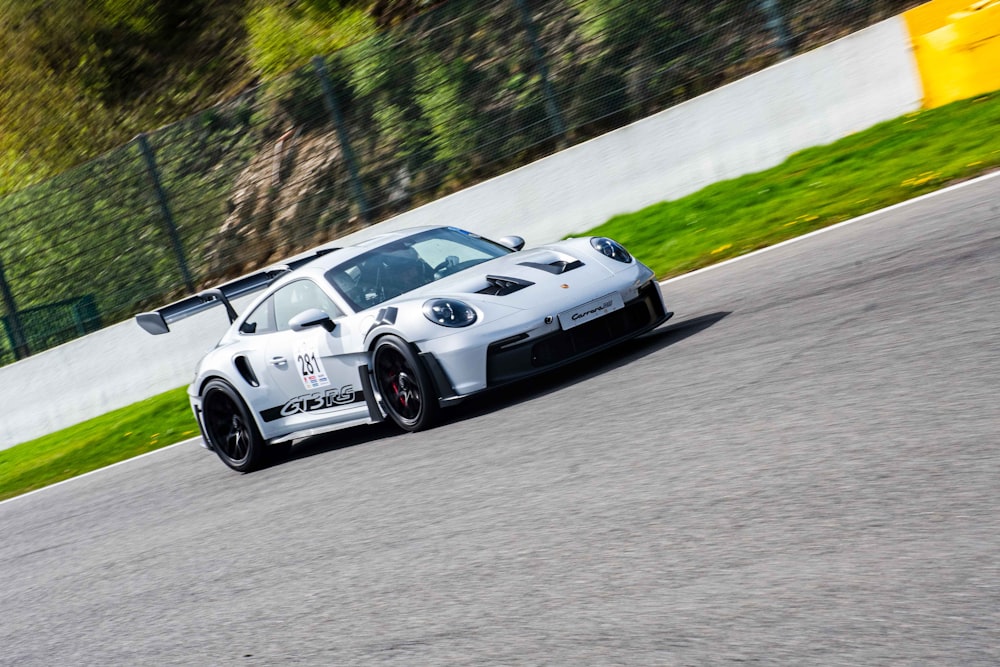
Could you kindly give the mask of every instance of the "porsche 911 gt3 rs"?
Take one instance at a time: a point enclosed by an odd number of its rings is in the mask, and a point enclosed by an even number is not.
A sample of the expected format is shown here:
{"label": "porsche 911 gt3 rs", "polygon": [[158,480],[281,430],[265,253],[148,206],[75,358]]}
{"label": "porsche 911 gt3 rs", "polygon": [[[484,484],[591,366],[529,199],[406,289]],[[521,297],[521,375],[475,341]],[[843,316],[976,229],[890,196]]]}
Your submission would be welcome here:
{"label": "porsche 911 gt3 rs", "polygon": [[[651,330],[670,318],[653,273],[614,240],[600,237],[570,239],[524,251],[521,237],[506,237],[496,242],[454,227],[425,227],[385,234],[348,247],[323,246],[287,261],[136,317],[141,326],[154,335],[168,332],[170,323],[219,303],[227,309],[231,325],[217,345],[201,359],[188,395],[206,445],[230,468],[244,473],[259,467],[294,440],[343,427],[391,420],[407,432],[430,427],[441,408],[476,393],[542,372]],[[230,300],[263,289],[241,316],[236,314]]]}

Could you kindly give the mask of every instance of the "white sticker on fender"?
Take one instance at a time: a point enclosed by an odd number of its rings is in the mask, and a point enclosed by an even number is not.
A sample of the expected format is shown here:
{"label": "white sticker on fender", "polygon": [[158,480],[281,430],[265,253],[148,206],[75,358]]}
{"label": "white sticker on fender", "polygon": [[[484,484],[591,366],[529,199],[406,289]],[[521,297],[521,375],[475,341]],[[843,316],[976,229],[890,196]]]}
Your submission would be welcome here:
{"label": "white sticker on fender", "polygon": [[306,389],[315,389],[331,385],[326,373],[316,347],[314,343],[307,339],[302,339],[296,349],[296,366]]}
{"label": "white sticker on fender", "polygon": [[598,318],[625,307],[623,299],[619,292],[614,292],[572,309],[560,313],[558,317],[562,329],[567,330]]}

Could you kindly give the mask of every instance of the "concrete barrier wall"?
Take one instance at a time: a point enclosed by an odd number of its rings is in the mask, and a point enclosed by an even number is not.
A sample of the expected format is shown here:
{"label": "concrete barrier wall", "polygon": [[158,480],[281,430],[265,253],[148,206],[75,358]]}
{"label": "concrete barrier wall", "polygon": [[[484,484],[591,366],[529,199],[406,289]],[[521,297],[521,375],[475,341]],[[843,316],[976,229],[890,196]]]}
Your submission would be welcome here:
{"label": "concrete barrier wall", "polygon": [[[907,27],[898,16],[811,52],[796,57],[663,112],[494,179],[406,213],[376,227],[383,230],[427,224],[457,224],[493,237],[516,233],[524,236],[531,245],[591,229],[614,215],[689,194],[715,182],[774,167],[798,150],[827,143],[920,108],[922,94]],[[369,228],[346,238],[367,236],[374,232]]]}
{"label": "concrete barrier wall", "polygon": [[[615,215],[688,194],[715,182],[775,166],[797,150],[826,143],[919,108],[922,94],[907,29],[902,19],[897,17],[795,58],[656,115],[412,211],[348,237],[365,237],[381,231],[426,224],[453,224],[493,237],[519,233],[534,245],[585,231]],[[130,320],[0,369],[0,448],[17,444],[190,382],[198,358],[217,341],[227,324],[222,308],[177,323],[169,336],[149,336]]]}

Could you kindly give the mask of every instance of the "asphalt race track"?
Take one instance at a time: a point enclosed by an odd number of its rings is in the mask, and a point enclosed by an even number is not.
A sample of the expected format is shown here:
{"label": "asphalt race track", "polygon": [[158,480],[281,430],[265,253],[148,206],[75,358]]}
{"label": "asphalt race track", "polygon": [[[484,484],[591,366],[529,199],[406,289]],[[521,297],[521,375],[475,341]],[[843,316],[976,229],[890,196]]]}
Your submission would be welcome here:
{"label": "asphalt race track", "polygon": [[1000,178],[991,178],[665,285],[674,320],[639,342],[550,376],[466,403],[433,431],[402,436],[385,426],[362,428],[303,443],[284,464],[245,477],[232,473],[197,444],[188,443],[0,505],[0,665],[699,665],[741,663],[797,665],[998,665],[1000,656]]}

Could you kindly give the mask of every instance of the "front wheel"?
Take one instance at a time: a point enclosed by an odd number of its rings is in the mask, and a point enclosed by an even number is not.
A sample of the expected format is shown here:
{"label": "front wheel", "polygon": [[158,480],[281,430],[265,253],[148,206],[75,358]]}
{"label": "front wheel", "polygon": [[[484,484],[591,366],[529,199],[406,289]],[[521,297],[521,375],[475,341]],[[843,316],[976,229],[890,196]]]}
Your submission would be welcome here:
{"label": "front wheel", "polygon": [[241,397],[230,385],[220,380],[213,380],[206,385],[202,398],[204,433],[208,443],[225,465],[236,471],[245,473],[258,469],[264,464],[267,446]]}
{"label": "front wheel", "polygon": [[398,337],[389,335],[379,339],[373,351],[373,373],[377,389],[391,418],[403,429],[411,432],[428,428],[437,416],[439,406],[433,384],[427,371],[414,352],[411,346]]}

